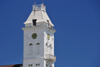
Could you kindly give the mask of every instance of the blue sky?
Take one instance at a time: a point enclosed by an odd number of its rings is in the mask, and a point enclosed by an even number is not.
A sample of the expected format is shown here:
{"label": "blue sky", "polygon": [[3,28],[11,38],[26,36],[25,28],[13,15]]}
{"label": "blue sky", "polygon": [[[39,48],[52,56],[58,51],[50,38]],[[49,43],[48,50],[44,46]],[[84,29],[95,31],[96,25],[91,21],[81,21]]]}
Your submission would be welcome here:
{"label": "blue sky", "polygon": [[[100,67],[100,1],[98,0],[44,0],[44,2],[47,8],[46,9],[49,16],[52,22],[55,26],[55,27],[53,28],[57,30],[55,34],[55,56],[57,57],[57,61],[55,63],[55,67]],[[24,23],[28,17],[32,10],[32,6],[34,2],[33,0],[0,0],[0,65],[2,65],[17,64],[22,63],[23,51],[23,32],[21,28],[22,27],[24,27]],[[42,0],[36,0],[36,2],[37,4],[41,4]]]}

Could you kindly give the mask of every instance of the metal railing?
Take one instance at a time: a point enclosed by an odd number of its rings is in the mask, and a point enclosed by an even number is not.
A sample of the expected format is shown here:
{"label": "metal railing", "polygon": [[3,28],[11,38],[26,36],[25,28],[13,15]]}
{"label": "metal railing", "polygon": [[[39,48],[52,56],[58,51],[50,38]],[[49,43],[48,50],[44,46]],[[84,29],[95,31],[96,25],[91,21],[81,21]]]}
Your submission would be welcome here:
{"label": "metal railing", "polygon": [[38,4],[40,5],[33,5],[34,10],[40,10],[42,8],[43,4]]}

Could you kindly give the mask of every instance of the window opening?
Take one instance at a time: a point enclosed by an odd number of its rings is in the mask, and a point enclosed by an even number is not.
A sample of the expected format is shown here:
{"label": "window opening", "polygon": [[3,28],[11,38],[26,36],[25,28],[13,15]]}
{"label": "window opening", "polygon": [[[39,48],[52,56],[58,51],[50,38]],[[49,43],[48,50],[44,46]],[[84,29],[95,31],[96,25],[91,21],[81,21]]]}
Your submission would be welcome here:
{"label": "window opening", "polygon": [[40,42],[36,43],[36,53],[37,55],[40,54],[40,43],[38,43]]}
{"label": "window opening", "polygon": [[40,66],[40,64],[36,64],[36,66]]}
{"label": "window opening", "polygon": [[50,35],[48,33],[47,35],[47,39],[49,40],[50,39]]}
{"label": "window opening", "polygon": [[50,67],[52,67],[51,64]]}
{"label": "window opening", "polygon": [[46,12],[44,10],[41,11]]}
{"label": "window opening", "polygon": [[51,47],[51,44],[48,46]]}
{"label": "window opening", "polygon": [[40,43],[35,44],[38,45],[40,45]]}
{"label": "window opening", "polygon": [[47,20],[48,24],[48,28],[50,25],[49,20]]}
{"label": "window opening", "polygon": [[46,43],[46,47],[48,44],[49,43]]}
{"label": "window opening", "polygon": [[31,65],[32,67],[32,64]]}
{"label": "window opening", "polygon": [[52,48],[52,44],[50,43],[49,47]]}
{"label": "window opening", "polygon": [[[33,44],[31,42],[29,45],[29,54],[32,55],[33,53]],[[30,66],[31,66],[31,65],[30,64]]]}
{"label": "window opening", "polygon": [[53,26],[50,27],[53,28]]}
{"label": "window opening", "polygon": [[29,63],[29,67],[32,67],[34,65],[30,64]]}
{"label": "window opening", "polygon": [[40,65],[39,63],[38,65]]}
{"label": "window opening", "polygon": [[49,22],[49,20],[46,21]]}
{"label": "window opening", "polygon": [[46,67],[49,65],[47,64],[46,64]]}
{"label": "window opening", "polygon": [[30,46],[34,44],[30,43],[29,46],[30,44]]}
{"label": "window opening", "polygon": [[53,48],[51,47],[53,46],[49,45],[50,48]]}
{"label": "window opening", "polygon": [[33,26],[36,26],[36,23],[37,19],[33,19],[32,22],[33,22]]}
{"label": "window opening", "polygon": [[36,65],[37,67],[37,64]]}

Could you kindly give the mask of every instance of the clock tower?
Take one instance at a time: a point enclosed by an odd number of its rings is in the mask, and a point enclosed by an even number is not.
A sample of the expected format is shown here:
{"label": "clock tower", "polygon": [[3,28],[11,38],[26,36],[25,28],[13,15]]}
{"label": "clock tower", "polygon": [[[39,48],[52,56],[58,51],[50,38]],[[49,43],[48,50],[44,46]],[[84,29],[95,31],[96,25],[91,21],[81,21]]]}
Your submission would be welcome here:
{"label": "clock tower", "polygon": [[48,16],[46,12],[46,6],[44,4],[40,4],[38,5],[33,5],[33,9],[31,13],[28,18],[24,24],[25,24],[25,27],[22,28],[24,32],[24,47],[22,48],[24,48],[23,52],[24,50],[23,55],[23,67],[54,67],[54,62],[56,61],[56,57],[54,55],[54,34],[56,30],[52,28],[54,27],[54,26]]}

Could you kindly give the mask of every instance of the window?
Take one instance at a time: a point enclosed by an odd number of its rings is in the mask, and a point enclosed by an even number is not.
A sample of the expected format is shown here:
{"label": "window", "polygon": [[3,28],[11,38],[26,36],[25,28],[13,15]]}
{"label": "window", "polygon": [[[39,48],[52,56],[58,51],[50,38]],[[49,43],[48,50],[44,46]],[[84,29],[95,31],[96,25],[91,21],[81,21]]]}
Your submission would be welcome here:
{"label": "window", "polygon": [[38,66],[38,64],[35,65]]}
{"label": "window", "polygon": [[47,35],[47,39],[49,40],[50,39],[50,35],[48,33]]}
{"label": "window", "polygon": [[32,39],[36,39],[37,37],[37,33],[34,33],[30,36],[32,36]]}
{"label": "window", "polygon": [[35,44],[38,45],[40,45],[40,43]]}
{"label": "window", "polygon": [[48,64],[46,64],[46,67],[48,67]]}
{"label": "window", "polygon": [[49,20],[46,21],[49,22]]}
{"label": "window", "polygon": [[32,55],[33,53],[33,44],[31,42],[29,45],[29,54]]}
{"label": "window", "polygon": [[33,66],[32,63],[31,66]]}
{"label": "window", "polygon": [[48,24],[48,28],[50,25],[49,20],[47,20]]}
{"label": "window", "polygon": [[34,65],[30,64],[29,63],[29,67],[32,67]]}
{"label": "window", "polygon": [[48,43],[46,43],[46,46],[48,46]]}
{"label": "window", "polygon": [[30,46],[34,44],[30,43],[29,46],[30,44]]}
{"label": "window", "polygon": [[36,26],[36,23],[37,19],[33,19],[32,22],[33,22],[33,26]]}
{"label": "window", "polygon": [[41,11],[46,12],[44,10]]}
{"label": "window", "polygon": [[52,44],[50,43],[49,47],[52,48]]}
{"label": "window", "polygon": [[50,67],[52,67],[51,64]]}
{"label": "window", "polygon": [[51,44],[48,46],[51,47]]}
{"label": "window", "polygon": [[38,43],[40,42],[36,43],[36,53],[37,55],[40,54],[40,43]]}
{"label": "window", "polygon": [[36,66],[40,66],[40,64],[36,64]]}
{"label": "window", "polygon": [[53,28],[53,26],[50,27]]}

